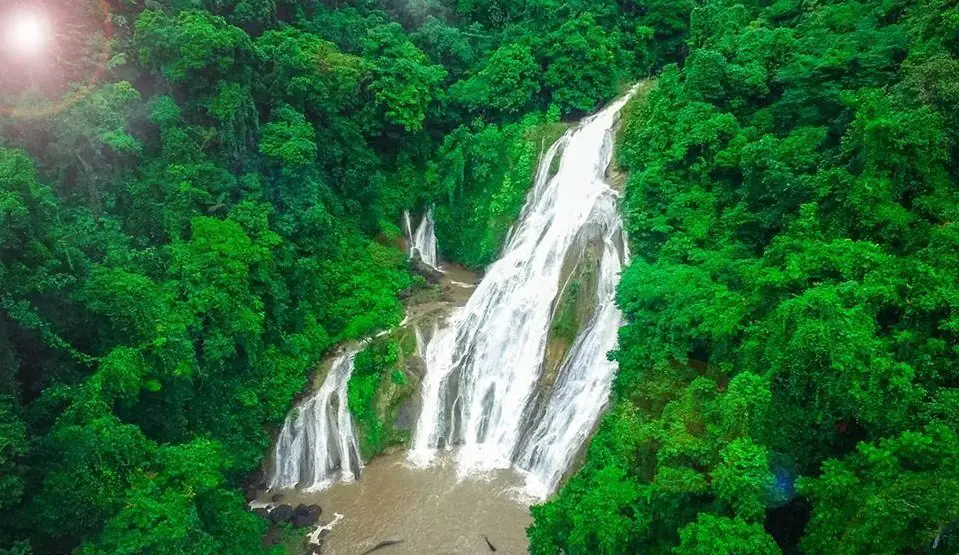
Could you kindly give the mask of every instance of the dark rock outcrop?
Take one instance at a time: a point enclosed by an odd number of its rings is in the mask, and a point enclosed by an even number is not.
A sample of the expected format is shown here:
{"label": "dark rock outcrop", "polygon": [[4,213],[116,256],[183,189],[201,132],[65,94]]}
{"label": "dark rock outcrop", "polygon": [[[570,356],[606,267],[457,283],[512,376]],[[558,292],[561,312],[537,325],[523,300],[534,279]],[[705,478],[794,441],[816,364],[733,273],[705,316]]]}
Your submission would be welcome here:
{"label": "dark rock outcrop", "polygon": [[291,521],[294,515],[294,508],[286,504],[275,507],[269,514],[270,521],[274,523],[289,522]]}
{"label": "dark rock outcrop", "polygon": [[317,524],[322,513],[322,508],[318,505],[308,505],[300,504],[295,508],[292,522],[295,527],[306,527],[313,526]]}
{"label": "dark rock outcrop", "polygon": [[411,271],[425,278],[428,283],[435,285],[440,283],[443,278],[443,273],[422,261],[420,254],[418,252],[414,252],[409,261],[409,267]]}

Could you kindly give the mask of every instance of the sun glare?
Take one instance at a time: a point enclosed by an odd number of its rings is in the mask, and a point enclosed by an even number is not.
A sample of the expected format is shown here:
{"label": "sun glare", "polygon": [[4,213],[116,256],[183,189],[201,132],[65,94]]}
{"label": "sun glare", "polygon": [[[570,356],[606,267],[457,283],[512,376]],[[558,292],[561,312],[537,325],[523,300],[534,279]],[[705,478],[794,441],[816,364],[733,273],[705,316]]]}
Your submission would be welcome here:
{"label": "sun glare", "polygon": [[42,50],[47,41],[49,31],[47,23],[40,14],[29,12],[22,12],[14,14],[6,29],[8,47],[15,51],[24,54],[34,54]]}

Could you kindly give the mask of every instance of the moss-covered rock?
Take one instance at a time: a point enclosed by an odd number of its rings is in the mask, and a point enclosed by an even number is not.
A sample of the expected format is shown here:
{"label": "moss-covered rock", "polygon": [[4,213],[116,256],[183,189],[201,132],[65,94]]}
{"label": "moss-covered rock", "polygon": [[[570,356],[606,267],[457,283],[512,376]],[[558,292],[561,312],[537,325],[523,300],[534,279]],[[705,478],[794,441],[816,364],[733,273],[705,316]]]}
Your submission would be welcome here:
{"label": "moss-covered rock", "polygon": [[398,446],[407,445],[411,439],[412,425],[405,425],[401,414],[409,405],[419,388],[420,374],[416,372],[416,342],[414,333],[409,328],[398,328],[389,334],[373,340],[356,355],[354,370],[348,389],[348,397],[362,457],[366,460]]}
{"label": "moss-covered rock", "polygon": [[554,305],[552,321],[547,344],[543,371],[539,383],[539,389],[549,388],[554,383],[561,365],[583,327],[593,315],[597,304],[598,276],[599,268],[604,246],[603,242],[602,231],[599,227],[587,227],[582,231],[565,259],[561,275],[561,288]]}

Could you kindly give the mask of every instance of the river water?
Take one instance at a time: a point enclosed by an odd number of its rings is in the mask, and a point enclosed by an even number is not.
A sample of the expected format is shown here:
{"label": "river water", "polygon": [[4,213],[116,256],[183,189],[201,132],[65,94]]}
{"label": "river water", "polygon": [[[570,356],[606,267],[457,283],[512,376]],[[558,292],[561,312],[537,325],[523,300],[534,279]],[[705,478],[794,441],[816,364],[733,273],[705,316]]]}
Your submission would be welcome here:
{"label": "river water", "polygon": [[344,515],[334,526],[323,547],[323,555],[360,555],[381,542],[390,540],[403,542],[375,551],[384,555],[471,555],[491,552],[483,536],[488,538],[499,554],[519,554],[527,552],[526,529],[531,522],[528,505],[518,492],[524,481],[514,470],[503,470],[458,480],[455,462],[447,456],[428,470],[411,468],[405,459],[405,452],[376,458],[363,470],[362,479],[352,483],[338,483],[323,491],[314,493],[292,492],[285,494],[282,503],[317,503],[322,506],[324,521],[334,520],[336,513]]}

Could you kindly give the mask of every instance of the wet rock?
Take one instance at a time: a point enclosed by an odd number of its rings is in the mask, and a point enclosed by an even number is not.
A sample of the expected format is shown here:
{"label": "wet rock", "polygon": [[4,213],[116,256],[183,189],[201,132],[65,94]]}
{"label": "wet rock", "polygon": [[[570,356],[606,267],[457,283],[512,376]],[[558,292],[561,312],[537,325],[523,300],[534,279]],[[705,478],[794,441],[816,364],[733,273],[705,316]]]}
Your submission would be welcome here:
{"label": "wet rock", "polygon": [[256,515],[266,520],[269,520],[269,510],[265,508],[261,507],[259,508],[253,509],[252,512]]}
{"label": "wet rock", "polygon": [[554,314],[549,333],[544,368],[539,380],[537,391],[551,389],[561,365],[575,340],[595,311],[597,298],[599,271],[604,248],[603,231],[599,226],[587,226],[580,231],[563,264],[560,283],[564,284],[554,304]]}
{"label": "wet rock", "polygon": [[419,415],[421,402],[419,396],[415,395],[411,395],[407,399],[400,407],[396,414],[394,425],[395,430],[408,431],[412,431]]}
{"label": "wet rock", "polygon": [[291,521],[294,515],[294,508],[289,505],[280,505],[273,509],[269,514],[270,521],[276,523],[287,522]]}
{"label": "wet rock", "polygon": [[307,527],[316,525],[322,513],[322,508],[318,505],[308,505],[300,504],[295,508],[292,522],[295,527]]}
{"label": "wet rock", "polygon": [[428,283],[433,284],[438,284],[442,281],[444,274],[436,269],[423,262],[420,256],[416,251],[409,260],[409,266],[411,271],[425,278]]}
{"label": "wet rock", "polygon": [[407,373],[421,380],[425,375],[427,370],[425,361],[417,356],[407,358],[406,363],[406,367]]}
{"label": "wet rock", "polygon": [[283,495],[278,493],[276,494],[275,494],[271,497],[271,501],[275,503],[279,502],[283,500]]}

